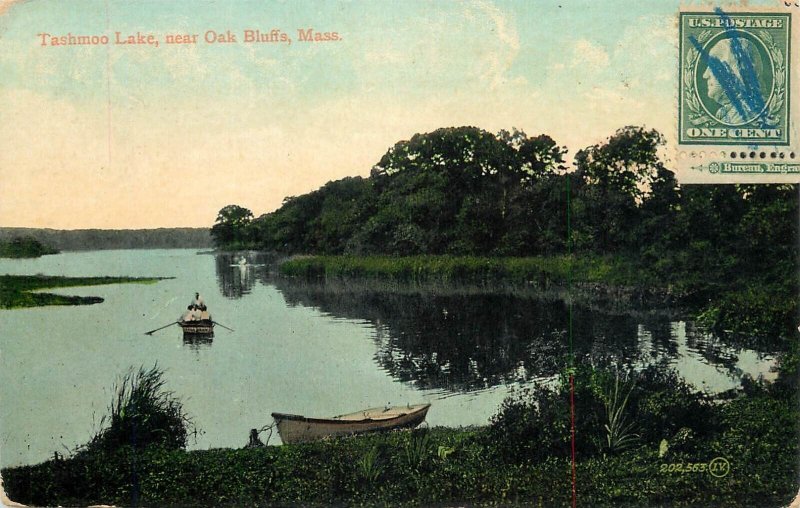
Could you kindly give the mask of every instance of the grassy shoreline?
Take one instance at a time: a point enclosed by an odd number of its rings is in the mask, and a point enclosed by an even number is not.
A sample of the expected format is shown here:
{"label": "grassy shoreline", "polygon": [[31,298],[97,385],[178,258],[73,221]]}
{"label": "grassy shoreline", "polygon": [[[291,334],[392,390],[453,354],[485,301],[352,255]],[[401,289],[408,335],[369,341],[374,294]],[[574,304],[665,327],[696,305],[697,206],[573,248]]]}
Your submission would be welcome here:
{"label": "grassy shoreline", "polygon": [[771,282],[744,274],[738,278],[727,280],[724,288],[717,279],[707,284],[691,272],[661,272],[621,256],[588,256],[560,255],[525,257],[488,257],[432,255],[400,257],[384,255],[344,256],[305,255],[292,257],[279,265],[279,272],[285,276],[321,280],[385,282],[417,285],[436,284],[472,284],[494,287],[506,286],[546,292],[569,289],[571,297],[582,299],[605,299],[638,308],[658,306],[672,308],[677,315],[684,315],[718,332],[748,334],[762,339],[789,336],[794,327],[799,298],[789,285]]}
{"label": "grassy shoreline", "polygon": [[71,287],[105,285],[110,284],[131,283],[148,284],[157,282],[166,278],[160,277],[76,277],[33,275],[0,275],[0,308],[7,309],[24,308],[53,305],[83,305],[101,303],[104,299],[96,297],[69,296],[37,292],[38,290]]}
{"label": "grassy shoreline", "polygon": [[280,273],[289,276],[389,280],[401,282],[428,282],[432,281],[451,282],[492,283],[500,282],[531,286],[544,286],[589,283],[622,286],[653,286],[658,284],[652,276],[635,268],[632,264],[619,257],[583,257],[564,255],[525,257],[440,256],[436,255],[400,257],[371,255],[367,256],[300,256],[287,260],[280,265]]}
{"label": "grassy shoreline", "polygon": [[[128,448],[111,452],[53,459],[40,464],[3,469],[4,485],[11,500],[38,505],[80,505],[100,503],[186,506],[217,505],[253,506],[318,505],[434,506],[456,503],[483,505],[565,506],[571,503],[571,466],[568,456],[550,456],[540,461],[509,462],[498,455],[487,435],[487,427],[459,429],[438,428],[336,439],[314,443],[253,448],[185,451],[153,448],[138,451]],[[784,506],[796,492],[796,448],[781,441],[782,432],[765,428],[760,422],[766,415],[789,427],[797,413],[784,411],[778,402],[759,397],[753,400],[740,399],[721,409],[727,419],[743,421],[692,450],[671,452],[661,457],[656,445],[645,445],[617,454],[578,458],[578,496],[580,503],[595,506],[646,505],[696,506]],[[666,471],[670,464],[707,464],[718,455],[731,461],[731,472],[720,479],[706,472],[683,473]],[[749,442],[747,432],[764,432],[759,442]],[[769,460],[758,460],[758,454],[769,454]]]}
{"label": "grassy shoreline", "polygon": [[[182,402],[166,388],[157,366],[117,384],[107,423],[90,441],[65,457],[58,454],[39,464],[3,468],[2,475],[7,495],[16,501],[37,506],[108,504],[120,506],[442,506],[446,505],[565,506],[571,502],[571,449],[577,449],[577,494],[582,506],[785,506],[798,490],[800,413],[796,399],[798,364],[796,356],[782,358],[779,378],[771,383],[744,382],[742,392],[713,399],[679,379],[676,372],[648,368],[631,378],[615,370],[598,369],[585,362],[563,372],[556,385],[523,388],[505,399],[487,426],[404,430],[291,445],[185,450],[193,419],[182,411]],[[570,439],[570,399],[577,407],[575,442]],[[620,381],[626,401],[618,403]],[[713,464],[727,463],[721,470]]]}

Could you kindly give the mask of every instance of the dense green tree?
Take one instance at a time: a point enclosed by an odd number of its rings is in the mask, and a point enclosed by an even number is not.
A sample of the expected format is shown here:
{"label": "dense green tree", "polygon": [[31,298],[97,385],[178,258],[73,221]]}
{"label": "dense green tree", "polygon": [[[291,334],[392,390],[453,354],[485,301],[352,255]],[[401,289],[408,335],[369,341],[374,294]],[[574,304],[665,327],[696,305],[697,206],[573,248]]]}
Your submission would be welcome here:
{"label": "dense green tree", "polygon": [[288,253],[413,255],[420,254],[453,254],[499,256],[553,255],[571,252],[579,256],[614,256],[641,276],[642,284],[656,283],[694,309],[705,323],[721,326],[741,323],[741,328],[769,335],[796,319],[800,282],[795,274],[798,261],[797,185],[678,185],[674,174],[663,163],[659,154],[665,139],[655,130],[624,126],[602,143],[586,147],[574,156],[574,171],[567,172],[563,161],[566,150],[546,135],[531,137],[517,129],[493,134],[475,127],[456,127],[416,135],[392,146],[372,169],[369,178],[344,178],[301,196],[287,198],[280,209],[253,219],[249,210],[232,205],[222,209],[212,230],[217,245],[230,248],[249,246]]}
{"label": "dense green tree", "polygon": [[576,163],[578,170],[589,183],[604,188],[612,189],[633,198],[641,198],[657,178],[659,171],[663,166],[658,154],[658,148],[665,143],[663,136],[655,130],[646,130],[641,127],[628,126],[620,129],[603,144],[594,145],[580,151],[576,156]]}
{"label": "dense green tree", "polygon": [[[372,169],[370,178],[348,178],[330,183],[306,195],[287,198],[280,209],[253,220],[251,215],[232,205],[223,209],[212,231],[217,244],[223,246],[256,245],[261,248],[286,252],[415,254],[420,253],[509,254],[522,255],[551,250],[564,241],[563,217],[545,209],[553,205],[553,196],[563,201],[561,175],[565,169],[563,156],[567,150],[545,135],[529,138],[522,130],[502,131],[496,135],[474,127],[441,129],[400,142],[390,149]],[[520,234],[519,228],[532,224],[536,226],[533,234]]]}
{"label": "dense green tree", "polygon": [[224,246],[241,244],[248,240],[246,233],[249,225],[253,218],[253,213],[248,209],[235,205],[228,205],[221,209],[219,212],[214,225],[211,229],[211,234],[216,245],[220,246]]}
{"label": "dense green tree", "polygon": [[535,201],[538,182],[564,170],[563,157],[566,150],[546,135],[530,138],[522,130],[502,131],[497,136],[474,127],[445,128],[426,134],[419,134],[394,146],[373,169],[371,177],[378,195],[378,212],[368,224],[364,235],[368,250],[401,253],[409,251],[428,253],[454,252],[459,253],[486,254],[502,252],[522,254],[535,242],[510,238],[503,240],[521,220],[527,220],[536,208],[536,203],[524,201],[523,195]]}
{"label": "dense green tree", "polygon": [[372,169],[370,178],[349,178],[329,183],[309,194],[287,198],[280,209],[255,219],[247,209],[232,205],[222,209],[212,230],[217,245],[230,247],[257,246],[263,249],[294,253],[458,254],[524,256],[573,252],[579,255],[611,255],[625,258],[632,269],[666,286],[684,302],[704,310],[701,315],[710,323],[725,323],[739,311],[755,317],[746,324],[751,330],[766,330],[774,323],[784,323],[796,317],[798,281],[797,185],[698,185],[681,187],[658,155],[664,140],[658,132],[638,127],[623,127],[605,141],[579,151],[574,158],[575,171],[567,172],[563,162],[566,150],[546,135],[530,137],[520,130],[501,131],[496,135],[475,127],[441,128],[394,144]]}
{"label": "dense green tree", "polygon": [[588,147],[578,152],[575,157],[576,173],[582,181],[577,190],[581,195],[584,214],[576,217],[593,240],[592,250],[603,253],[628,251],[634,245],[638,244],[638,230],[641,217],[639,207],[655,189],[661,194],[668,185],[668,176],[658,154],[658,149],[664,142],[663,136],[654,130],[646,130],[640,127],[625,127],[620,129],[604,143]]}
{"label": "dense green tree", "polygon": [[363,222],[362,217],[370,195],[371,183],[360,177],[354,177],[328,183],[321,188],[306,195],[286,198],[281,208],[273,213],[264,215],[255,220],[251,227],[253,234],[261,248],[285,252],[312,252],[334,254],[344,252],[347,244]]}
{"label": "dense green tree", "polygon": [[19,258],[35,258],[44,255],[57,254],[59,251],[42,243],[31,236],[13,237],[10,241],[0,241],[0,257]]}
{"label": "dense green tree", "polygon": [[664,254],[681,249],[680,235],[676,228],[681,200],[681,192],[673,172],[663,167],[658,168],[655,176],[652,180],[648,194],[644,198],[640,207],[639,227],[636,236],[642,262],[650,266],[658,273],[665,275],[672,269],[669,262],[669,257]]}

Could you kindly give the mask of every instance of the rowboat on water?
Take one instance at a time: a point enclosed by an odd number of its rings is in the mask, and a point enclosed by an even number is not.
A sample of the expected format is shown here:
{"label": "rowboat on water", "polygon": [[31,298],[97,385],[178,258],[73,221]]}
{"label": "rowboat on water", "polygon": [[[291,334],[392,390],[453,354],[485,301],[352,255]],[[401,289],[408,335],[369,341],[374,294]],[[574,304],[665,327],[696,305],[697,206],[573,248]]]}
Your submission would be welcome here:
{"label": "rowboat on water", "polygon": [[195,339],[206,339],[201,342],[208,342],[214,335],[214,327],[217,325],[229,331],[233,332],[234,330],[220,323],[214,322],[208,310],[199,293],[195,293],[195,298],[178,320],[155,329],[145,332],[145,335],[151,335],[156,332],[177,324],[183,329],[184,343],[193,343]]}
{"label": "rowboat on water", "polygon": [[284,444],[290,444],[308,442],[331,437],[336,437],[404,428],[413,428],[423,422],[431,404],[413,405],[373,408],[328,418],[313,418],[297,415],[278,413],[272,413],[281,439]]}
{"label": "rowboat on water", "polygon": [[177,324],[183,329],[184,337],[191,336],[198,336],[209,337],[213,336],[215,323],[207,310],[192,309],[188,309],[180,319]]}

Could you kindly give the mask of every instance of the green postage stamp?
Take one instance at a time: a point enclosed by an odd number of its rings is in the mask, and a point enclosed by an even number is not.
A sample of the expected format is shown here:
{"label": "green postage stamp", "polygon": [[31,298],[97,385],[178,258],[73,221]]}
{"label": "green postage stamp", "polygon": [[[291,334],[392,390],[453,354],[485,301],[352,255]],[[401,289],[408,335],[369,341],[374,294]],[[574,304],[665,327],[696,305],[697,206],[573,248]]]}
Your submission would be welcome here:
{"label": "green postage stamp", "polygon": [[681,12],[679,18],[679,64],[677,124],[678,132],[678,164],[705,181],[796,181],[800,175],[797,146],[797,85],[796,69],[792,68],[793,24],[791,11],[729,11],[718,8],[704,12],[690,11]]}

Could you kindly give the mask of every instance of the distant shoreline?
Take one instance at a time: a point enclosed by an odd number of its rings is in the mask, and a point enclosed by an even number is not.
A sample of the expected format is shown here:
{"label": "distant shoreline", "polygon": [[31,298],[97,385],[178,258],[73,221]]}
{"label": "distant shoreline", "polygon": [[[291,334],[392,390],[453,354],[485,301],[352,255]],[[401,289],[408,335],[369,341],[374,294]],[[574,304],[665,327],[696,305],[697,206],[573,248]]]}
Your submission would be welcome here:
{"label": "distant shoreline", "polygon": [[0,242],[23,236],[30,237],[42,243],[61,251],[75,251],[129,249],[199,248],[197,249],[214,248],[209,228],[167,228],[145,229],[89,229],[61,230],[45,228],[0,227]]}

